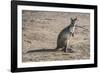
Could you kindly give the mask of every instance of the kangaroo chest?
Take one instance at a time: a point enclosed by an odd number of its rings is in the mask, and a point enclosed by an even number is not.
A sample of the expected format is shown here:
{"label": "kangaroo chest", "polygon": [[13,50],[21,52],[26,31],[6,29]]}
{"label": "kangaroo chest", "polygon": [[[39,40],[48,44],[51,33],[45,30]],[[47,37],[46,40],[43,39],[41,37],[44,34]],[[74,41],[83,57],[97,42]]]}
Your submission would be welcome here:
{"label": "kangaroo chest", "polygon": [[75,27],[70,27],[69,29],[70,33],[74,33],[75,29]]}

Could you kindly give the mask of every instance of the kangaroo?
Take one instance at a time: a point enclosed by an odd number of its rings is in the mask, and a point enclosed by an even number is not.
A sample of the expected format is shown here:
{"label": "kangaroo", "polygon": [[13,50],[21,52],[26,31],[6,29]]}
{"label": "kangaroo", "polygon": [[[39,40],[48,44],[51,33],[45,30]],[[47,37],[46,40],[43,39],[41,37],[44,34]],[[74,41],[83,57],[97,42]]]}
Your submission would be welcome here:
{"label": "kangaroo", "polygon": [[69,52],[67,51],[72,52],[72,50],[70,49],[68,49],[69,41],[71,37],[74,37],[75,25],[75,21],[76,23],[77,18],[72,19],[71,17],[71,22],[69,26],[66,27],[59,33],[57,41],[57,45],[56,50],[60,49],[61,47],[64,52]]}

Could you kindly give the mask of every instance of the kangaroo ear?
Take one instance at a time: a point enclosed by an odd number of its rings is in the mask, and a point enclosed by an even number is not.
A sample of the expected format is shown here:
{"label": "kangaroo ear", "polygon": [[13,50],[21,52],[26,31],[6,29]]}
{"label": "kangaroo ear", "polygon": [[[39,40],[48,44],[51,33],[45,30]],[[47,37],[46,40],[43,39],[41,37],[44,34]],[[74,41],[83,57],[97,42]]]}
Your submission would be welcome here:
{"label": "kangaroo ear", "polygon": [[73,20],[71,17],[71,22]]}
{"label": "kangaroo ear", "polygon": [[77,16],[76,18],[73,20],[77,20]]}

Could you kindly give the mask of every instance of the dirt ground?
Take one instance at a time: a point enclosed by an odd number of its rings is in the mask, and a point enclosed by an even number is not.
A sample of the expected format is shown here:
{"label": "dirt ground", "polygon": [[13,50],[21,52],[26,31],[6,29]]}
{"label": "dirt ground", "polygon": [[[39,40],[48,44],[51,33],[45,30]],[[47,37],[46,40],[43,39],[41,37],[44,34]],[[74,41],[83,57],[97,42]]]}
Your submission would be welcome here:
{"label": "dirt ground", "polygon": [[[74,60],[85,59],[89,59],[90,57],[90,14],[86,13],[79,13],[63,12],[55,12],[33,11],[23,10],[22,13],[22,44],[22,62],[35,62],[46,61],[50,61],[67,60]],[[70,18],[72,17],[77,17],[78,19],[77,25],[81,26],[81,27],[76,27],[75,32],[75,33],[74,37],[71,38],[69,46],[75,52],[71,53],[66,53],[62,51],[53,51],[53,49],[55,49],[57,45],[57,39],[59,32],[70,24]],[[82,27],[83,27],[86,29],[80,28]]]}

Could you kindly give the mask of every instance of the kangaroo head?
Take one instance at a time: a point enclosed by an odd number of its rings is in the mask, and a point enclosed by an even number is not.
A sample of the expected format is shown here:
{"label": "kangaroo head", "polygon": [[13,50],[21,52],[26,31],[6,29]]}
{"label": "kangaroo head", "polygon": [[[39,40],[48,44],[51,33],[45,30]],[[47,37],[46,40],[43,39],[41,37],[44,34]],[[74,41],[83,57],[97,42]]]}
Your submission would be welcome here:
{"label": "kangaroo head", "polygon": [[75,23],[77,19],[77,17],[75,18],[71,18],[71,25],[75,25]]}
{"label": "kangaroo head", "polygon": [[71,18],[70,30],[70,32],[74,33],[75,29],[76,22],[77,18]]}

